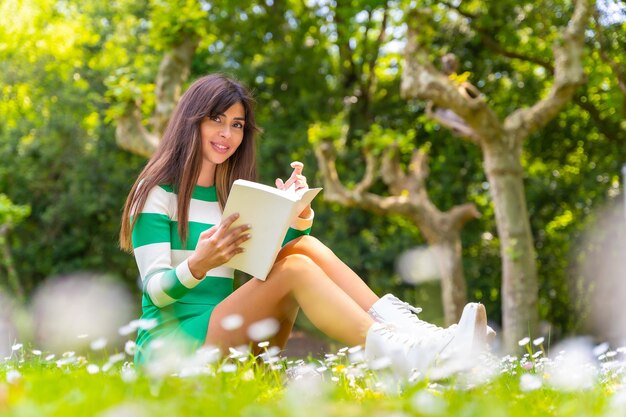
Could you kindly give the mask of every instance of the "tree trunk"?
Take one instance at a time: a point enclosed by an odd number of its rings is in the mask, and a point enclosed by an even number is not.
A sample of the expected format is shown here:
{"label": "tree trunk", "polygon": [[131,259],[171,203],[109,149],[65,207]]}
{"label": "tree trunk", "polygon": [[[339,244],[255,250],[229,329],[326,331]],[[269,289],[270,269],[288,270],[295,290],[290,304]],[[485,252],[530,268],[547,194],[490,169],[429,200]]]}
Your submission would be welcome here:
{"label": "tree trunk", "polygon": [[11,252],[9,245],[8,238],[9,227],[6,225],[0,225],[0,247],[2,259],[2,263],[7,272],[7,281],[8,285],[15,296],[20,302],[24,300],[24,292],[20,283],[17,272],[15,269]]}
{"label": "tree trunk", "polygon": [[505,140],[485,142],[483,148],[485,160],[485,169],[495,210],[497,229],[500,242],[502,265],[502,303],[504,335],[504,346],[509,351],[513,351],[517,346],[517,341],[526,336],[532,336],[537,330],[538,315],[537,306],[538,289],[536,259],[524,191],[523,172],[519,156],[520,146],[515,144],[512,149],[504,145],[513,141]]}
{"label": "tree trunk", "polygon": [[462,248],[460,236],[460,231],[436,244],[429,245],[436,255],[439,269],[441,276],[442,299],[446,326],[458,322],[463,308],[467,301],[466,290],[466,285],[463,271],[462,258]]}

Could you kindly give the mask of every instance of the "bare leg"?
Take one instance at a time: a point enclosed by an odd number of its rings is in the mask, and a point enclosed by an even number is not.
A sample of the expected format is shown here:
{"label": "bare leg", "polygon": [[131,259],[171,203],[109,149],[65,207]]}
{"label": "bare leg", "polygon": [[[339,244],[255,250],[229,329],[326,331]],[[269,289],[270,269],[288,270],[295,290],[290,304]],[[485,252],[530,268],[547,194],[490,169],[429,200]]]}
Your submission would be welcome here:
{"label": "bare leg", "polygon": [[290,242],[281,250],[281,254],[289,255],[297,253],[305,255],[315,262],[326,274],[331,279],[366,312],[379,298],[367,285],[363,280],[342,261],[335,255],[333,251],[317,239],[311,236],[303,236]]}
{"label": "bare leg", "polygon": [[[219,346],[223,349],[252,342],[247,334],[247,329],[250,324],[271,317],[276,319],[282,324],[279,333],[271,342],[281,348],[285,345],[299,305],[315,326],[332,338],[348,345],[364,344],[366,332],[374,322],[371,318],[356,302],[328,277],[324,271],[309,257],[299,254],[288,254],[282,252],[265,282],[255,279],[250,280],[235,291],[214,309],[209,323],[206,344]],[[225,330],[221,325],[223,318],[233,314],[241,315],[244,321],[243,327],[233,330]]]}

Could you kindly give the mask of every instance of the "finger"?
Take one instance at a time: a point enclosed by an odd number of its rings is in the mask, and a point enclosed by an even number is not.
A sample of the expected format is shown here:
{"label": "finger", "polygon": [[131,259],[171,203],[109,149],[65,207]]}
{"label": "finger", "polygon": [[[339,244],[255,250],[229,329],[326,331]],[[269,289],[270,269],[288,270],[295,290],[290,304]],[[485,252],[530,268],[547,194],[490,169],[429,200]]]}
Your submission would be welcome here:
{"label": "finger", "polygon": [[224,236],[225,233],[230,227],[239,217],[239,213],[234,213],[222,220],[217,231],[216,230],[216,235],[223,236]]}
{"label": "finger", "polygon": [[231,244],[235,246],[236,247],[238,247],[245,242],[251,238],[251,234],[247,233],[237,236]]}
{"label": "finger", "polygon": [[295,182],[297,178],[301,175],[303,168],[304,165],[300,162],[299,161],[295,161],[290,164],[291,166],[294,170],[291,175],[290,177],[285,184],[285,189],[287,189],[291,187]]}
{"label": "finger", "polygon": [[234,228],[229,229],[224,236],[225,241],[229,244],[233,241],[242,236],[242,234],[247,233],[250,229],[251,228],[249,224],[245,224],[245,225],[238,226]]}
{"label": "finger", "polygon": [[283,190],[285,189],[285,185],[282,179],[278,178],[275,180],[276,188]]}
{"label": "finger", "polygon": [[293,161],[290,165],[294,170],[294,174],[296,175],[300,175],[302,172],[304,166],[302,162],[297,161]]}
{"label": "finger", "polygon": [[200,234],[200,238],[209,238],[215,234],[217,232],[219,225],[215,225],[204,231]]}

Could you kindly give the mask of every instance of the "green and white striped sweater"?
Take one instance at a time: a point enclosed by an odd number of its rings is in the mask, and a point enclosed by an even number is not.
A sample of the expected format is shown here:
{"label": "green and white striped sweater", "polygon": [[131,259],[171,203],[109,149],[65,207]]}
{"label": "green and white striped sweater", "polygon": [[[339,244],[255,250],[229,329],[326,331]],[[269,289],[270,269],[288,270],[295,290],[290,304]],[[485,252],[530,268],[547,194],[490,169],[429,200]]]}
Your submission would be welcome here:
{"label": "green and white striped sweater", "polygon": [[[204,343],[211,313],[214,307],[233,291],[233,268],[221,266],[208,271],[205,278],[198,280],[190,272],[187,259],[193,252],[200,234],[221,221],[221,212],[217,198],[216,188],[196,186],[193,191],[189,209],[189,236],[184,246],[178,232],[177,209],[177,197],[171,186],[157,186],[151,190],[132,231],[133,248],[143,285],[142,308],[142,319],[152,319],[157,325],[150,329],[140,329],[137,338],[136,362],[143,363],[150,351],[148,344],[158,338],[171,339],[192,349],[199,347]],[[310,219],[299,219],[289,230],[284,243],[302,235],[309,234],[313,219],[312,215]]]}

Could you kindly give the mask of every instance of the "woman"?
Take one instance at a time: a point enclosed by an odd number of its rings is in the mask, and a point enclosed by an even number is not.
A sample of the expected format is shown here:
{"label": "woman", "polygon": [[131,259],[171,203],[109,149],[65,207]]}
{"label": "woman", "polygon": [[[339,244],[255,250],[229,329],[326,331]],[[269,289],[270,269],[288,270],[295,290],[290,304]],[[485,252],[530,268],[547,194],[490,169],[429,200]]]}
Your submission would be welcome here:
{"label": "woman", "polygon": [[[269,344],[284,348],[299,308],[327,335],[347,345],[364,345],[368,360],[391,357],[393,368],[406,375],[413,368],[425,370],[442,351],[454,349],[464,351],[480,345],[485,339],[486,319],[484,307],[479,304],[467,304],[459,326],[443,329],[419,320],[409,305],[390,295],[379,299],[355,273],[318,240],[310,236],[314,214],[310,206],[305,209],[292,227],[266,281],[251,279],[233,292],[233,270],[222,265],[244,250],[241,246],[254,232],[245,225],[230,228],[237,214],[221,220],[221,211],[235,179],[256,180],[255,139],[256,130],[252,98],[248,91],[235,80],[219,74],[202,77],[190,86],[175,109],[158,148],[132,187],[124,208],[120,237],[121,248],[134,252],[143,282],[142,318],[155,319],[156,327],[138,332],[136,362],[142,363],[150,357],[155,340],[188,340],[193,349],[205,345],[219,346],[222,350],[254,342],[248,331],[251,324],[270,318],[275,319],[279,325]],[[286,182],[278,179],[275,186],[282,189],[293,186],[298,190],[308,188],[300,163],[293,163],[294,173]],[[232,317],[241,319],[241,323],[230,324]]]}

